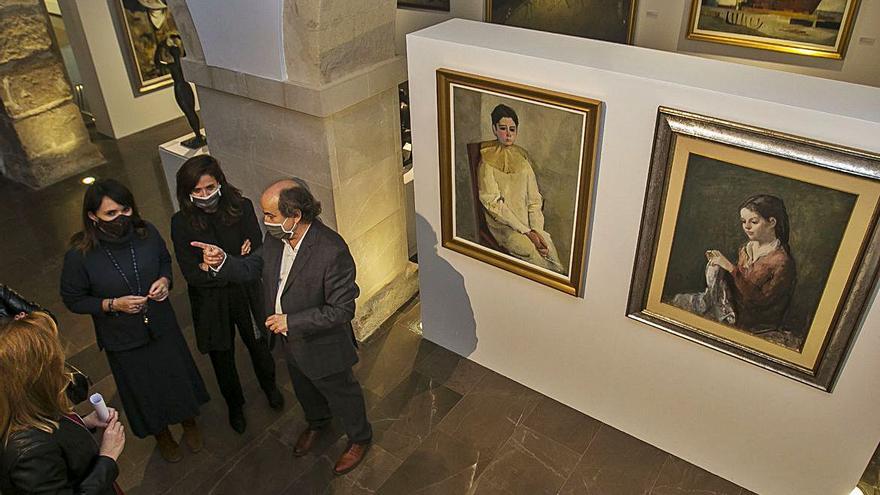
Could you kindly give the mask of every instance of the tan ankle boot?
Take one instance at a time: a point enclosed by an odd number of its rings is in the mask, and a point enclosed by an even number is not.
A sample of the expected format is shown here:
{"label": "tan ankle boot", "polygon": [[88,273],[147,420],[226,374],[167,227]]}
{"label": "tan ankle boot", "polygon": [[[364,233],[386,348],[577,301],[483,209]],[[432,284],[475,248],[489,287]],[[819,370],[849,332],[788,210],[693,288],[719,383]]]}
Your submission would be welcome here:
{"label": "tan ankle boot", "polygon": [[203,447],[203,442],[201,434],[194,417],[182,422],[183,430],[183,441],[193,453],[199,452]]}
{"label": "tan ankle boot", "polygon": [[160,453],[164,460],[170,463],[174,463],[179,462],[182,458],[178,443],[174,439],[167,428],[155,436]]}

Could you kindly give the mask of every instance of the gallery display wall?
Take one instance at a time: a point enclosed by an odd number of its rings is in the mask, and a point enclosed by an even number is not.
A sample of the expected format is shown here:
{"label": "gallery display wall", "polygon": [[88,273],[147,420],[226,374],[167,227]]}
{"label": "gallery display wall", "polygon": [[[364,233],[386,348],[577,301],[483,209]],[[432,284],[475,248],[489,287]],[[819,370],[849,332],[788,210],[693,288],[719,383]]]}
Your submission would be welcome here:
{"label": "gallery display wall", "polygon": [[[423,329],[426,338],[641,439],[757,493],[847,495],[856,484],[880,438],[880,424],[875,420],[880,396],[874,385],[880,369],[880,311],[876,307],[876,285],[869,293],[836,383],[830,392],[801,383],[792,378],[627,317],[659,106],[880,154],[880,89],[684,55],[455,19],[407,36]],[[441,144],[438,123],[438,69],[451,70],[602,102],[597,143],[592,208],[584,221],[588,229],[582,298],[567,294],[521,271],[502,269],[472,255],[442,247]],[[480,139],[492,136],[484,108],[475,108],[487,129]],[[521,118],[519,136],[540,131]]]}
{"label": "gallery display wall", "polygon": [[[634,21],[633,45],[757,66],[880,87],[880,2],[868,0],[859,2],[855,23],[846,54],[843,60],[824,59],[687,39],[687,29],[690,17],[692,0],[637,0]],[[397,8],[397,39],[398,53],[404,53],[406,34],[453,17],[483,21],[485,17],[486,0],[450,0],[448,13],[425,9]]]}
{"label": "gallery display wall", "polygon": [[120,0],[59,0],[62,16],[83,81],[85,93],[95,118],[97,130],[102,134],[118,139],[183,116],[174,98],[173,90],[170,85],[140,95],[133,86],[124,34],[119,22],[118,13],[113,10]]}

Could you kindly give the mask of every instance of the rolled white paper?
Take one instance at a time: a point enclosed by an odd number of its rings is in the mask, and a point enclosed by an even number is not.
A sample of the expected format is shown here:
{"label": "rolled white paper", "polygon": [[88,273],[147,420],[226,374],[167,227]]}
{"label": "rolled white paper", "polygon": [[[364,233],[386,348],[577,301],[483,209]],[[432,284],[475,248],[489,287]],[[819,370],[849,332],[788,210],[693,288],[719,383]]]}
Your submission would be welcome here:
{"label": "rolled white paper", "polygon": [[107,407],[101,394],[100,393],[96,393],[90,396],[90,401],[94,408],[97,414],[98,419],[103,423],[107,422],[109,418],[109,411]]}

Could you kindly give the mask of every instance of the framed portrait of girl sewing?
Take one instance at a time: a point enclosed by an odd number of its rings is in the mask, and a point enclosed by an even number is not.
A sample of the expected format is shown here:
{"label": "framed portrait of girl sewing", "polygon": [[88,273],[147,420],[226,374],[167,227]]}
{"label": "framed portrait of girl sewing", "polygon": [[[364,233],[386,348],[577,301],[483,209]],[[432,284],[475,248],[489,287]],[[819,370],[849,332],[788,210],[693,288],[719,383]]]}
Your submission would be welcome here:
{"label": "framed portrait of girl sewing", "polygon": [[443,247],[572,295],[581,296],[583,292],[583,277],[593,186],[601,102],[583,97],[441,68],[437,73],[440,176]]}
{"label": "framed portrait of girl sewing", "polygon": [[713,118],[661,107],[658,114],[654,147],[627,312],[629,317],[830,392],[877,280],[880,263],[880,229],[876,228],[880,211],[880,155]]}

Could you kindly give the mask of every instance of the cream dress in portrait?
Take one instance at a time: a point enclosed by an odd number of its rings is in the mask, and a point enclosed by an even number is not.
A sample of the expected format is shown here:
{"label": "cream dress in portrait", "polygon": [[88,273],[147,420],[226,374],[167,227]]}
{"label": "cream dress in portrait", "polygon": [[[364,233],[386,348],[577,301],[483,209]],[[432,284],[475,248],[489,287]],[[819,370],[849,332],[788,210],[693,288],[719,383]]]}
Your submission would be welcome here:
{"label": "cream dress in portrait", "polygon": [[[566,270],[562,265],[550,234],[544,230],[543,201],[528,154],[523,148],[515,145],[505,146],[495,141],[483,146],[480,151],[481,157],[477,172],[480,201],[487,211],[486,218],[488,228],[499,244],[515,257],[537,266],[566,275]],[[532,230],[538,232],[550,250],[545,258],[540,254],[534,244],[525,234]]]}

